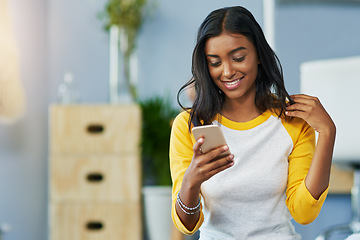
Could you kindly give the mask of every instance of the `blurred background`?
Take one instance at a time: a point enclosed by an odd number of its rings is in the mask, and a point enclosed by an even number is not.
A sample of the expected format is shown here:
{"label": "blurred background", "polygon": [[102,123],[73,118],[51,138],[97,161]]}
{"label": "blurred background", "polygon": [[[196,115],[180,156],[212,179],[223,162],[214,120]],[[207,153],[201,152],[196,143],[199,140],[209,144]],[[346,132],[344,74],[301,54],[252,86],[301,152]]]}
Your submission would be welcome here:
{"label": "blurred background", "polygon": [[[72,72],[78,103],[109,103],[109,34],[103,29],[103,23],[97,15],[104,10],[107,0],[8,0],[9,12],[18,50],[20,77],[26,93],[26,113],[20,120],[12,124],[0,124],[0,225],[6,224],[12,229],[3,236],[4,240],[43,240],[48,239],[48,126],[49,105],[57,102],[58,87],[67,72]],[[267,9],[268,0],[231,0],[225,1],[211,0],[191,1],[156,0],[155,6],[141,28],[137,42],[138,70],[137,88],[140,100],[156,95],[165,95],[169,97],[174,108],[178,108],[176,101],[176,92],[191,76],[191,56],[198,26],[209,12],[217,8],[234,5],[241,5],[249,9],[260,23],[268,32],[271,43],[279,57],[283,66],[286,86],[291,95],[300,92],[300,64],[312,60],[355,56],[360,55],[360,1],[315,1],[277,0]],[[349,222],[351,217],[350,197],[349,192],[329,195],[319,216],[312,224],[301,226],[295,223],[296,229],[306,239],[311,239],[332,225]],[[265,22],[264,18],[272,20],[272,22]]]}

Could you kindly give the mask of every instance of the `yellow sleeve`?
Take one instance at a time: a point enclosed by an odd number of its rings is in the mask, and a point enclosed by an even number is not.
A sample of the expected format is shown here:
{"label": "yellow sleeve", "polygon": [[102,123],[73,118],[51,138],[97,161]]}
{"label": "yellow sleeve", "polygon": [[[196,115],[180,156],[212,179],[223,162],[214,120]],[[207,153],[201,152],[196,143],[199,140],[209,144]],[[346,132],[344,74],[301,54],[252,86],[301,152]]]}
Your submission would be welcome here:
{"label": "yellow sleeve", "polygon": [[204,220],[204,217],[201,208],[200,216],[199,220],[194,229],[188,230],[183,224],[178,216],[176,211],[175,206],[177,195],[181,188],[184,174],[191,162],[193,155],[193,145],[195,142],[195,140],[191,134],[188,129],[188,124],[189,114],[186,112],[181,112],[175,119],[173,123],[172,128],[170,140],[170,168],[173,186],[172,187],[172,217],[174,224],[178,230],[185,234],[190,235],[195,233],[200,227]]}
{"label": "yellow sleeve", "polygon": [[315,199],[308,190],[305,184],[305,179],[311,163],[315,149],[315,131],[304,121],[298,118],[294,118],[288,122],[282,121],[293,141],[293,149],[288,159],[289,164],[288,173],[288,180],[286,193],[287,197],[286,202],[288,208],[295,221],[301,224],[307,224],[315,220],[319,213],[326,198],[328,192],[328,188],[322,193],[319,199]]}

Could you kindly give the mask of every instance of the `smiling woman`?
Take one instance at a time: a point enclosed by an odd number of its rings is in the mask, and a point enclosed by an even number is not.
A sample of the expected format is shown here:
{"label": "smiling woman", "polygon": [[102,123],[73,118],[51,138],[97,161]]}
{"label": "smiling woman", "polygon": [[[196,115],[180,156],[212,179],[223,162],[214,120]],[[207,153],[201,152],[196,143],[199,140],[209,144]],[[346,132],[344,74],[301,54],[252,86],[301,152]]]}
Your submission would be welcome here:
{"label": "smiling woman", "polygon": [[[170,165],[173,183],[172,200],[172,216],[176,227],[185,234],[192,234],[200,229],[200,240],[235,240],[246,239],[262,240],[275,239],[298,240],[302,237],[295,232],[291,222],[292,218],[299,223],[307,224],[313,221],[319,213],[327,195],[335,134],[335,125],[317,98],[305,95],[289,95],[285,88],[281,66],[276,55],[267,42],[259,25],[248,10],[240,6],[214,10],[205,19],[199,28],[197,40],[193,54],[192,77],[180,90],[179,94],[191,84],[195,84],[195,98],[193,106],[178,115],[173,122],[170,145]],[[227,144],[205,153],[201,150],[204,143],[213,140],[202,136],[196,139],[192,131],[195,125],[216,125],[220,127]],[[315,147],[315,130],[320,133]],[[223,156],[226,151],[231,152]]]}
{"label": "smiling woman", "polygon": [[25,107],[24,90],[20,78],[18,54],[17,52],[14,35],[12,30],[7,0],[0,0],[0,121],[8,123],[13,122],[21,117],[24,112]]}
{"label": "smiling woman", "polygon": [[[248,121],[259,115],[254,104],[253,105],[256,92],[256,88],[255,83],[257,75],[259,61],[255,47],[244,35],[234,34],[228,32],[224,32],[220,35],[209,39],[205,45],[205,52],[207,57],[209,72],[211,77],[222,93],[224,92],[225,100],[222,112],[223,115],[230,115],[227,113],[232,112],[232,104],[243,103],[247,102],[248,107],[245,109],[249,109],[252,105],[255,113],[247,119],[240,117],[236,121]],[[238,116],[244,116],[243,114]]]}

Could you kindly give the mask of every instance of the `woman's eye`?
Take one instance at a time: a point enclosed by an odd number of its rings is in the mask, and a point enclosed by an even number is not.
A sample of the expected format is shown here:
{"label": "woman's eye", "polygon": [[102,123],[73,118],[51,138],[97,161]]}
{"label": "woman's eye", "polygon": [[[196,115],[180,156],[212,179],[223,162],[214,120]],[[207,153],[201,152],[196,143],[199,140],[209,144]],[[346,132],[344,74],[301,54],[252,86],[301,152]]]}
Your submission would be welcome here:
{"label": "woman's eye", "polygon": [[240,57],[238,58],[234,58],[232,59],[236,62],[240,62],[244,60],[246,58],[244,57]]}
{"label": "woman's eye", "polygon": [[210,66],[214,67],[219,66],[221,62],[210,62]]}

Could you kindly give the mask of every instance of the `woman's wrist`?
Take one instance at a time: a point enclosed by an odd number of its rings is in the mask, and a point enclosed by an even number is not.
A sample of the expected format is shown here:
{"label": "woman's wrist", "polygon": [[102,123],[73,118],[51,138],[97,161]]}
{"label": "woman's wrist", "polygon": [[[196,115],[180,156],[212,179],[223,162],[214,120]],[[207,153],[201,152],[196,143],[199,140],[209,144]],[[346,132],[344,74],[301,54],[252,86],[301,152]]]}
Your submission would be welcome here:
{"label": "woman's wrist", "polygon": [[193,179],[194,178],[189,177],[187,173],[185,173],[183,179],[183,181],[181,189],[183,189],[187,191],[194,192],[195,192],[199,193],[200,191],[201,183],[199,183]]}
{"label": "woman's wrist", "polygon": [[197,205],[193,207],[191,206],[186,205],[181,199],[180,194],[181,191],[179,191],[177,195],[177,202],[180,208],[185,214],[189,215],[193,215],[200,211],[201,205],[200,197],[199,197]]}
{"label": "woman's wrist", "polygon": [[327,137],[327,138],[335,140],[336,132],[336,127],[334,123],[332,121],[332,123],[328,125],[328,127],[323,130],[319,131],[319,136]]}
{"label": "woman's wrist", "polygon": [[180,206],[183,206],[179,203],[184,203],[183,208],[185,208],[184,205],[190,207],[190,208],[198,205],[199,204],[200,186],[202,185],[194,184],[190,179],[185,176],[187,174],[185,174],[183,179],[183,183],[182,184],[181,189],[178,194],[178,198],[177,200]]}

